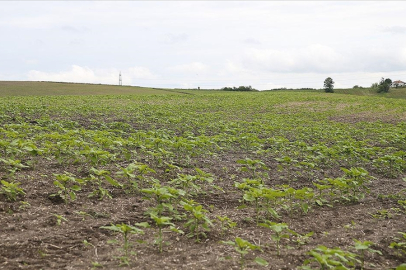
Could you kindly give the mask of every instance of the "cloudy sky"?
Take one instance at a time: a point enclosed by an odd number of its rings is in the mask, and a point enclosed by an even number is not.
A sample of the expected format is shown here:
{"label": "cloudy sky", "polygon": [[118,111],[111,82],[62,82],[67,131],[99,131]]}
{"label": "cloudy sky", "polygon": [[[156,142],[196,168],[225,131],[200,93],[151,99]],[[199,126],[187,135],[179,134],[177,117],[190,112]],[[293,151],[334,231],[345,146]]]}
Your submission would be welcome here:
{"label": "cloudy sky", "polygon": [[307,87],[321,88],[326,77],[333,77],[337,87],[368,86],[384,77],[406,81],[406,2],[400,1],[257,1],[33,1],[0,1],[0,80],[58,81],[118,84],[118,75],[121,70],[124,84],[157,87],[188,87],[217,88],[228,86],[250,85],[258,89],[270,89],[280,87],[296,88]]}

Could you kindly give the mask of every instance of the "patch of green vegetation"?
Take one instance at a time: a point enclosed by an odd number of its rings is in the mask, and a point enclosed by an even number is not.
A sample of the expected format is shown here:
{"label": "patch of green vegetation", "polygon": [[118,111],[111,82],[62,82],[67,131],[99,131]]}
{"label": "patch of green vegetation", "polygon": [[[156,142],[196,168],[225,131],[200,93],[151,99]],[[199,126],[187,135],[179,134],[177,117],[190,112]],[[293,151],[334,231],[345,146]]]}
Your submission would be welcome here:
{"label": "patch of green vegetation", "polygon": [[0,81],[0,96],[48,96],[71,95],[150,95],[173,94],[180,94],[176,91],[169,91],[162,89],[144,87],[134,86],[122,86],[114,85],[94,84],[76,83],[54,82],[43,82],[21,81]]}

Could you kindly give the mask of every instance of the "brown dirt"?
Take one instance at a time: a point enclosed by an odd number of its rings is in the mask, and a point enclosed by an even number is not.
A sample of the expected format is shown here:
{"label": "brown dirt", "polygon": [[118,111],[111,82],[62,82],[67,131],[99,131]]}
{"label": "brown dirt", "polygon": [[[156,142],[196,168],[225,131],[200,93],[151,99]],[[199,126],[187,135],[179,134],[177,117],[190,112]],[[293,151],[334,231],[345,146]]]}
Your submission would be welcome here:
{"label": "brown dirt", "polygon": [[[222,236],[217,226],[208,233],[208,237],[197,244],[193,239],[173,233],[165,233],[165,240],[169,245],[165,246],[162,255],[153,244],[156,227],[145,229],[145,234],[131,236],[132,250],[137,255],[132,255],[130,266],[119,266],[119,256],[123,255],[118,244],[109,244],[108,240],[115,239],[121,241],[121,237],[99,227],[120,223],[133,224],[139,222],[151,221],[143,214],[152,203],[142,199],[141,194],[128,194],[118,189],[110,189],[114,198],[101,200],[86,198],[89,190],[85,189],[79,192],[77,200],[66,205],[56,197],[49,197],[57,191],[52,184],[54,180],[53,173],[62,173],[74,168],[58,165],[42,159],[36,169],[22,171],[23,178],[19,179],[26,193],[22,199],[31,205],[25,207],[17,202],[8,202],[4,196],[0,196],[0,269],[92,269],[92,263],[98,262],[106,269],[239,269],[237,254],[232,247],[220,243],[221,240],[231,240],[238,236],[257,244],[264,245],[263,252],[250,252],[247,257],[246,269],[296,269],[307,257],[306,252],[319,245],[348,249],[353,243],[352,239],[369,240],[375,243],[374,248],[382,252],[382,256],[366,254],[367,269],[388,269],[402,263],[402,258],[396,257],[388,246],[398,231],[405,231],[406,214],[396,213],[390,218],[374,218],[370,215],[380,210],[399,207],[393,199],[377,199],[377,194],[393,194],[406,186],[400,179],[385,179],[378,175],[371,185],[371,193],[359,203],[349,204],[337,204],[334,208],[314,206],[308,215],[296,214],[291,217],[285,214],[282,219],[295,231],[303,234],[313,231],[314,234],[307,245],[296,247],[296,243],[282,242],[295,248],[289,249],[283,248],[281,256],[277,256],[275,246],[267,229],[255,225],[253,208],[237,209],[240,204],[241,195],[233,186],[233,182],[248,176],[238,169],[239,165],[235,161],[243,157],[243,153],[229,153],[214,160],[200,160],[216,177],[218,185],[223,187],[226,192],[209,193],[196,198],[206,209],[210,209],[209,217],[215,219],[215,215],[226,215],[238,223],[238,228]],[[270,169],[267,184],[278,184],[283,182],[271,158],[265,162]],[[268,267],[260,267],[251,260],[259,255],[270,263]],[[67,220],[58,225],[54,214],[63,215]],[[293,184],[298,186],[307,185],[306,180],[300,179]],[[178,227],[185,230],[180,222],[175,222]],[[137,243],[136,240],[144,240],[143,244]],[[79,214],[80,211],[85,212],[84,216]],[[92,245],[85,245],[85,240]]]}

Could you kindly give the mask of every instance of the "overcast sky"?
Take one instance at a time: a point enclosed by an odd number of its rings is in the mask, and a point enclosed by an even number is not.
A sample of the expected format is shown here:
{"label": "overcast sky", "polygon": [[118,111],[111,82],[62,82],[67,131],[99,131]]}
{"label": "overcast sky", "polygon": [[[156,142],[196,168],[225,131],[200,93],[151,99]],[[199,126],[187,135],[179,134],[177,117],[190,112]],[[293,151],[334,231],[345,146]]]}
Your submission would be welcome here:
{"label": "overcast sky", "polygon": [[0,1],[0,80],[27,80],[80,82],[117,84],[120,70],[124,85],[185,88],[189,87],[214,88],[229,86],[250,85],[260,90],[281,87],[296,88],[307,87],[322,88],[325,77],[332,77],[336,87],[369,86],[382,77],[406,81],[406,2],[400,1],[356,1],[238,1],[74,1]]}

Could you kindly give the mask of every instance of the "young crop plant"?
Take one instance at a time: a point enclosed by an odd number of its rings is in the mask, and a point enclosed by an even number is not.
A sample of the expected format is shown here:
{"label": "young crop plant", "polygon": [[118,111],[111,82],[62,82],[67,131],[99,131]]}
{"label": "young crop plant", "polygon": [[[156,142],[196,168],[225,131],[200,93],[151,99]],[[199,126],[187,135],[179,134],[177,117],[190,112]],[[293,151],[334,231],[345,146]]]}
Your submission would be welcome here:
{"label": "young crop plant", "polygon": [[275,158],[275,160],[279,163],[277,167],[279,172],[286,172],[287,176],[287,178],[286,176],[289,185],[291,184],[293,176],[294,176],[292,169],[292,166],[295,166],[299,161],[288,156],[285,156],[281,158]]}
{"label": "young crop plant", "polygon": [[318,190],[318,194],[315,201],[320,206],[324,205],[331,206],[335,202],[340,201],[357,202],[365,197],[365,193],[369,193],[369,189],[367,185],[372,177],[369,174],[365,169],[361,168],[352,168],[349,170],[344,168],[340,168],[344,171],[345,175],[344,177],[332,178],[326,178],[313,183]]}
{"label": "young crop plant", "polygon": [[57,178],[56,179],[53,183],[55,187],[59,189],[57,194],[53,194],[50,196],[58,196],[62,198],[64,200],[65,204],[67,204],[72,201],[75,201],[77,196],[76,197],[76,192],[80,191],[81,189],[80,185],[84,184],[84,181],[80,179],[74,178],[76,177],[72,174],[67,172],[64,173],[66,174],[55,174],[53,175]]}
{"label": "young crop plant", "polygon": [[[325,246],[321,245],[314,249],[312,249],[308,254],[313,258],[306,259],[300,269],[307,270],[314,270],[318,269],[320,270],[337,269],[347,270],[354,269],[357,263],[361,262],[357,259],[358,255],[354,253],[343,250],[339,248],[329,248]],[[313,268],[316,263],[319,268]]]}
{"label": "young crop plant", "polygon": [[293,241],[297,243],[298,246],[300,246],[304,245],[308,243],[310,238],[313,236],[314,232],[310,232],[303,235],[300,234],[296,232],[292,231],[292,233],[295,237],[295,239]]}
{"label": "young crop plant", "polygon": [[360,168],[350,168],[352,169],[341,168],[342,172],[343,170],[347,179],[347,183],[349,187],[352,192],[352,199],[356,201],[360,201],[359,200],[364,198],[365,194],[364,192],[365,192],[369,193],[369,189],[367,185],[372,177],[369,174],[365,169],[358,167]]}
{"label": "young crop plant", "polygon": [[19,188],[20,183],[12,182],[8,182],[4,180],[1,180],[1,186],[0,193],[5,195],[9,201],[16,201],[18,197],[18,196],[22,195],[26,195],[25,194],[24,190],[20,187]]}
{"label": "young crop plant", "polygon": [[130,256],[129,258],[130,253],[130,249],[131,245],[130,246],[129,238],[131,234],[142,234],[145,232],[141,229],[137,227],[140,227],[145,228],[149,227],[149,224],[145,222],[141,223],[137,223],[133,225],[135,226],[128,225],[124,223],[118,224],[113,224],[110,226],[103,226],[99,228],[109,230],[115,232],[116,232],[122,235],[123,239],[123,247],[124,255],[120,257],[119,258],[121,262],[120,265],[125,265],[129,266]]}
{"label": "young crop plant", "polygon": [[150,212],[150,216],[158,227],[158,233],[156,236],[155,242],[158,246],[159,252],[162,253],[163,249],[164,240],[163,235],[163,228],[169,226],[170,230],[177,233],[181,234],[185,233],[177,228],[176,228],[174,223],[171,222],[172,218],[170,217],[163,216],[159,216],[159,212]]}
{"label": "young crop plant", "polygon": [[89,194],[88,197],[98,197],[100,201],[107,197],[111,199],[112,197],[108,189],[104,188],[103,184],[105,180],[106,181],[112,186],[118,188],[122,188],[122,184],[110,177],[110,172],[106,170],[99,170],[91,167],[90,171],[90,175],[88,179],[94,186],[94,191]]}
{"label": "young crop plant", "polygon": [[107,151],[91,148],[87,146],[86,146],[85,150],[80,151],[80,155],[82,155],[86,158],[86,162],[87,161],[94,166],[104,165],[108,163],[109,161],[114,159],[114,155]]}
{"label": "young crop plant", "polygon": [[152,173],[156,173],[156,171],[150,168],[148,165],[140,163],[131,163],[125,168],[121,168],[121,171],[120,171],[115,174],[123,176],[127,181],[127,185],[129,188],[137,191],[143,187],[144,187],[147,181],[146,175]]}
{"label": "young crop plant", "polygon": [[[251,250],[258,250],[262,251],[262,249],[258,246],[249,242],[249,241],[243,239],[238,237],[236,237],[234,241],[222,241],[223,244],[225,244],[233,246],[240,256],[240,269],[243,270],[246,262],[246,258],[245,257],[249,252]],[[255,262],[262,266],[267,266],[268,262],[265,260],[259,257],[255,258]]]}
{"label": "young crop plant", "polygon": [[229,217],[225,216],[216,216],[217,219],[216,220],[217,223],[221,223],[220,224],[221,229],[220,227],[221,232],[220,235],[223,236],[224,236],[225,233],[234,228],[237,226],[237,223],[232,221]]}
{"label": "young crop plant", "polygon": [[7,176],[12,177],[13,177],[15,173],[19,170],[26,168],[28,168],[28,166],[22,164],[21,161],[22,160],[8,159],[4,159],[0,158],[0,162],[4,164],[6,168],[8,168],[9,175]]}
{"label": "young crop plant", "polygon": [[202,207],[203,206],[195,202],[190,200],[186,200],[181,202],[184,208],[188,213],[189,217],[184,226],[189,228],[190,233],[186,236],[191,237],[196,237],[196,242],[200,242],[199,236],[201,235],[205,238],[207,237],[204,231],[210,231],[210,227],[214,226],[212,222],[206,214],[208,211]]}
{"label": "young crop plant", "polygon": [[263,197],[264,193],[263,191],[265,188],[261,186],[257,188],[250,188],[247,190],[245,190],[245,192],[243,196],[243,200],[248,202],[252,202],[254,203],[255,211],[256,221],[257,225],[259,223],[260,213],[262,209],[262,204],[260,203],[264,196]]}
{"label": "young crop plant", "polygon": [[386,155],[377,159],[374,160],[374,163],[375,167],[389,177],[394,178],[398,177],[403,171],[405,169],[406,165],[406,161],[402,155],[397,155],[393,154],[391,155]]}
{"label": "young crop plant", "polygon": [[127,187],[132,188],[138,189],[138,185],[137,181],[131,180],[137,177],[136,176],[133,172],[137,169],[136,168],[135,164],[131,163],[125,168],[121,168],[121,171],[120,171],[115,174],[122,176],[126,179],[127,183]]}
{"label": "young crop plant", "polygon": [[372,245],[374,245],[374,243],[370,241],[364,241],[364,242],[354,239],[355,244],[354,247],[356,250],[360,252],[360,255],[359,255],[361,263],[361,270],[365,269],[364,268],[365,262],[365,252],[376,253],[380,255],[382,255],[383,254],[379,251],[371,248]]}
{"label": "young crop plant", "polygon": [[295,189],[291,187],[288,185],[282,185],[281,187],[283,190],[284,197],[283,198],[283,208],[287,210],[289,214],[289,216],[292,216],[294,211],[297,209],[301,210],[306,215],[309,211],[313,202],[313,198],[315,197],[313,190],[314,189],[309,188]]}
{"label": "young crop plant", "polygon": [[403,210],[404,213],[406,213],[406,200],[398,200],[398,203]]}
{"label": "young crop plant", "polygon": [[67,219],[62,215],[54,214],[53,215],[56,219],[56,223],[59,227],[62,223],[62,221],[68,222],[67,221],[69,220]]}
{"label": "young crop plant", "polygon": [[[258,175],[257,170],[268,170],[269,168],[260,160],[253,160],[249,158],[245,158],[245,159],[236,160],[238,161],[236,162],[245,166],[241,167],[241,171],[246,172],[250,172],[251,174],[254,179],[259,176]],[[263,184],[263,180],[261,177],[261,184]]]}
{"label": "young crop plant", "polygon": [[389,247],[393,249],[394,249],[396,255],[401,257],[404,256],[405,258],[406,254],[406,233],[402,232],[399,232],[400,235],[401,233],[402,238],[397,238],[393,239],[396,241],[391,242],[390,246]]}
{"label": "young crop plant", "polygon": [[200,184],[196,183],[199,179],[197,176],[188,175],[182,174],[178,174],[178,177],[169,182],[169,183],[186,191],[187,194],[192,195],[196,195],[201,192],[202,192],[202,188]]}
{"label": "young crop plant", "polygon": [[286,238],[290,238],[291,236],[296,234],[296,233],[289,229],[288,225],[285,223],[277,223],[266,220],[264,223],[261,223],[258,225],[269,229],[275,234],[272,234],[270,238],[276,243],[277,255],[280,256],[280,244],[282,239]]}
{"label": "young crop plant", "polygon": [[393,270],[406,270],[406,263],[402,263],[402,264],[398,266]]}

